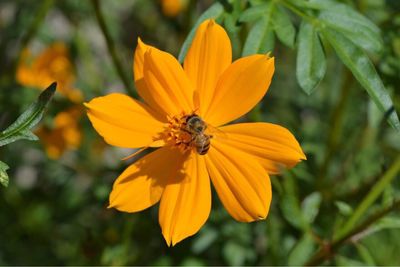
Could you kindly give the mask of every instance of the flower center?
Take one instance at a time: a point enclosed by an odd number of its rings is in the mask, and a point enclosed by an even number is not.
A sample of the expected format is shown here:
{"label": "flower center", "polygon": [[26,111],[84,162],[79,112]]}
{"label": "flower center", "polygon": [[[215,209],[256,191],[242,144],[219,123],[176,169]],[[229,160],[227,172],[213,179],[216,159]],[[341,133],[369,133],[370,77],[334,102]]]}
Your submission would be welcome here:
{"label": "flower center", "polygon": [[167,142],[178,147],[184,151],[190,149],[195,149],[198,154],[203,155],[207,153],[210,147],[210,140],[213,136],[206,133],[207,125],[199,116],[193,113],[189,115],[176,116],[171,118],[168,123],[168,127],[166,133],[166,138]]}

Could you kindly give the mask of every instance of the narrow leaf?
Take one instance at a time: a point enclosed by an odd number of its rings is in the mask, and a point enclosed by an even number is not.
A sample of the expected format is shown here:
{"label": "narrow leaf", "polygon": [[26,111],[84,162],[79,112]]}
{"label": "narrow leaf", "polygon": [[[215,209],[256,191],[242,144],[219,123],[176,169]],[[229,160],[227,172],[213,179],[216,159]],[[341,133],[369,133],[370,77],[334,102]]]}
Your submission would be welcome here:
{"label": "narrow leaf", "polygon": [[371,254],[367,248],[365,246],[358,242],[356,242],[355,244],[356,250],[357,248],[358,253],[362,259],[364,263],[370,266],[376,266],[376,264]]}
{"label": "narrow leaf", "polygon": [[339,57],[343,62],[351,71],[355,77],[366,90],[380,110],[387,115],[388,121],[395,129],[400,130],[400,123],[396,111],[394,110],[393,103],[374,67],[372,63],[362,49],[358,47],[341,33],[330,29],[324,28],[322,32],[325,38],[328,40],[335,50]]}
{"label": "narrow leaf", "polygon": [[37,140],[37,137],[30,131],[41,119],[49,102],[54,94],[56,89],[56,83],[52,83],[48,88],[41,93],[36,101],[30,105],[26,111],[18,117],[19,118],[0,134],[0,147],[20,139]]}
{"label": "narrow leaf", "polygon": [[305,8],[315,9],[321,11],[318,18],[323,27],[328,27],[342,33],[356,45],[368,51],[378,53],[382,50],[383,46],[380,30],[372,21],[348,5],[332,0],[316,0],[304,1],[290,0],[291,3],[304,9]]}
{"label": "narrow leaf", "polygon": [[321,194],[318,192],[314,192],[306,197],[303,201],[302,204],[302,211],[304,219],[310,224],[314,221],[315,218],[318,214],[320,206],[322,199]]}
{"label": "narrow leaf", "polygon": [[368,51],[378,53],[382,50],[383,46],[383,42],[381,38],[379,28],[365,17],[359,13],[348,6],[341,4],[336,4],[335,8],[331,8],[323,11],[320,13],[318,18],[326,25],[330,28],[340,32],[352,41],[356,45]]}
{"label": "narrow leaf", "polygon": [[296,182],[293,176],[288,173],[287,177],[285,177],[283,185],[284,187],[284,193],[279,201],[281,210],[283,215],[288,222],[294,227],[301,229],[307,229],[308,225],[306,219],[305,219],[301,209],[299,199],[298,200],[297,187]]}
{"label": "narrow leaf", "polygon": [[288,265],[291,266],[299,266],[304,264],[309,258],[313,252],[314,250],[315,244],[313,239],[311,235],[307,232],[303,235],[303,236],[296,244],[290,253],[288,257]]}
{"label": "narrow leaf", "polygon": [[258,53],[263,49],[263,45],[269,40],[273,29],[272,24],[272,15],[274,11],[275,7],[274,3],[268,3],[268,7],[265,13],[252,27],[246,39],[242,53],[242,56],[246,56]]}
{"label": "narrow leaf", "polygon": [[269,5],[264,3],[264,4],[253,6],[243,11],[239,18],[239,21],[242,22],[252,22],[258,19],[266,13]]}
{"label": "narrow leaf", "polygon": [[192,247],[193,252],[197,254],[199,254],[208,249],[212,244],[218,237],[218,232],[214,229],[210,227],[205,227],[199,234],[199,235],[194,241]]}
{"label": "narrow leaf", "polygon": [[272,21],[276,35],[281,42],[287,46],[293,48],[294,44],[295,37],[296,31],[294,26],[289,16],[285,10],[279,7],[277,7],[274,11],[272,17]]}
{"label": "narrow leaf", "polygon": [[378,232],[382,230],[389,229],[400,229],[400,218],[395,217],[393,216],[389,217],[386,217],[381,219],[370,227],[363,233],[363,237],[365,237],[374,233]]}
{"label": "narrow leaf", "polygon": [[353,212],[353,208],[348,204],[342,201],[335,201],[334,203],[335,205],[338,209],[339,213],[345,216],[348,216],[352,214]]}
{"label": "narrow leaf", "polygon": [[9,169],[9,166],[3,162],[1,160],[0,162],[0,182],[3,186],[7,187],[9,182],[9,178],[7,173],[6,170]]}
{"label": "narrow leaf", "polygon": [[335,262],[336,266],[366,266],[366,264],[364,264],[361,262],[357,260],[346,257],[340,255],[336,255],[335,258]]}
{"label": "narrow leaf", "polygon": [[194,37],[198,27],[204,20],[211,19],[217,19],[223,14],[224,10],[222,3],[217,2],[212,5],[200,16],[192,29],[183,44],[179,54],[178,58],[181,63],[183,62],[185,57]]}
{"label": "narrow leaf", "polygon": [[298,82],[301,87],[307,94],[311,94],[324,76],[326,71],[326,63],[325,54],[323,49],[318,35],[313,25],[303,21],[300,27],[298,38],[298,44],[297,61],[296,74]]}

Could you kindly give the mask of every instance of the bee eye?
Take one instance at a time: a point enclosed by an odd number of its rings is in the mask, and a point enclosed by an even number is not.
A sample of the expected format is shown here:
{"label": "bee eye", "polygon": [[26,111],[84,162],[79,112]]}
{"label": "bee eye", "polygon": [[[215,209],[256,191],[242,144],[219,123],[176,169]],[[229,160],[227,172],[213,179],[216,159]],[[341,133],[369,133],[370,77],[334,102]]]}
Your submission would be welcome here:
{"label": "bee eye", "polygon": [[200,126],[195,129],[200,132],[201,131],[203,130],[203,127]]}

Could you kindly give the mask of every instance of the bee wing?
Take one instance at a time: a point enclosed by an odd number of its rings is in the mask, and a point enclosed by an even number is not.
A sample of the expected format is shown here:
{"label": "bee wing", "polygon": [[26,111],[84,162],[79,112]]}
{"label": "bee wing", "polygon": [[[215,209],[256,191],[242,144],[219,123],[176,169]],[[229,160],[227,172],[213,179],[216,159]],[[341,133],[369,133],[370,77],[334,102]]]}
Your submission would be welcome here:
{"label": "bee wing", "polygon": [[206,133],[212,136],[212,138],[224,139],[228,139],[230,137],[225,132],[218,128],[211,125],[207,124],[207,128]]}

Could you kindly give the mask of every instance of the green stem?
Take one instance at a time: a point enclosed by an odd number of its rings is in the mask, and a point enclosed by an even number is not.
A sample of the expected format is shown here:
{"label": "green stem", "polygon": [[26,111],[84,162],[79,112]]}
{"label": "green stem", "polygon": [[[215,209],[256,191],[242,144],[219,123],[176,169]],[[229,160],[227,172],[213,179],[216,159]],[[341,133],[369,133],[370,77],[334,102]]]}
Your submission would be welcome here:
{"label": "green stem", "polygon": [[294,6],[290,3],[284,0],[280,0],[276,2],[278,2],[285,6],[285,7],[289,9],[294,13],[301,17],[305,20],[312,24],[318,24],[318,20],[311,16],[305,13],[296,7]]}
{"label": "green stem", "polygon": [[358,226],[354,228],[345,235],[339,239],[331,243],[327,243],[321,247],[321,249],[314,254],[311,258],[304,266],[318,266],[322,264],[326,260],[332,257],[335,251],[349,240],[361,233],[371,225],[375,222],[383,217],[392,211],[396,210],[400,208],[400,199],[394,201],[391,205],[375,213],[366,219],[363,223]]}
{"label": "green stem", "polygon": [[42,1],[42,5],[41,5],[37,14],[34,20],[30,25],[29,29],[28,29],[26,34],[22,37],[21,42],[21,48],[23,49],[28,43],[35,34],[36,34],[37,30],[44,19],[45,18],[48,11],[53,4],[53,0],[45,0],[47,1]]}
{"label": "green stem", "polygon": [[98,24],[99,24],[101,30],[106,41],[107,47],[118,75],[123,83],[125,87],[127,92],[132,95],[136,95],[127,76],[123,69],[121,62],[118,57],[117,55],[116,48],[115,44],[107,27],[105,21],[104,17],[101,11],[100,4],[99,0],[91,0],[94,9]]}
{"label": "green stem", "polygon": [[[41,2],[41,6],[39,7],[38,11],[26,32],[21,38],[19,48],[19,52],[16,59],[13,63],[11,68],[9,70],[14,74],[15,74],[16,68],[20,59],[21,53],[23,49],[27,46],[30,41],[35,35],[40,26],[45,18],[49,10],[52,6],[53,4],[53,0],[46,0]],[[13,78],[16,75],[12,75]]]}
{"label": "green stem", "polygon": [[344,118],[345,112],[345,106],[349,98],[353,80],[353,77],[351,73],[348,69],[344,69],[344,78],[343,83],[340,90],[341,90],[340,94],[339,101],[334,110],[332,115],[331,124],[332,126],[329,132],[329,134],[325,156],[323,162],[319,171],[318,180],[317,178],[319,188],[322,188],[326,181],[326,177],[328,170],[329,165],[331,162],[332,158],[335,153],[337,149],[341,134],[342,127],[342,123]]}
{"label": "green stem", "polygon": [[398,174],[400,170],[400,155],[392,165],[382,177],[376,184],[372,186],[372,189],[366,196],[356,209],[355,211],[338,233],[335,239],[340,239],[353,229],[359,220],[362,216],[367,210],[375,201],[390,183]]}

